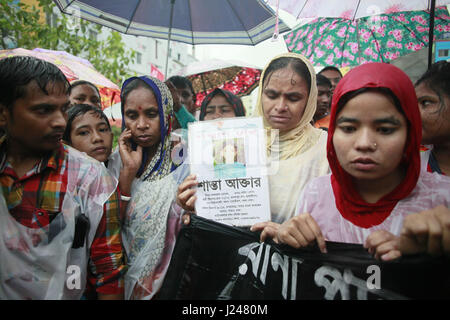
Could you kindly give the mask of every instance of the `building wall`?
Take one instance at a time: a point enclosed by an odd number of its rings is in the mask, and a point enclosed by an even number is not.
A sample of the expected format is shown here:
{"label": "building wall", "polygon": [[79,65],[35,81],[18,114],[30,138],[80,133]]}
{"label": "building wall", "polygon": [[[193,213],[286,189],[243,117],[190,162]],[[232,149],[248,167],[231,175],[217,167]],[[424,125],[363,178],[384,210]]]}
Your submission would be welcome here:
{"label": "building wall", "polygon": [[435,46],[435,61],[437,61],[446,60],[446,61],[450,60],[450,40],[437,40]]}
{"label": "building wall", "polygon": [[[129,66],[131,71],[139,75],[147,74],[150,73],[151,64],[155,65],[164,75],[167,52],[167,40],[129,35],[122,35],[122,38],[127,47],[135,50],[139,56],[134,63]],[[191,46],[187,44],[171,41],[169,50],[170,52],[167,73],[167,78],[176,73],[180,69],[186,65],[197,60],[191,52],[192,52]]]}

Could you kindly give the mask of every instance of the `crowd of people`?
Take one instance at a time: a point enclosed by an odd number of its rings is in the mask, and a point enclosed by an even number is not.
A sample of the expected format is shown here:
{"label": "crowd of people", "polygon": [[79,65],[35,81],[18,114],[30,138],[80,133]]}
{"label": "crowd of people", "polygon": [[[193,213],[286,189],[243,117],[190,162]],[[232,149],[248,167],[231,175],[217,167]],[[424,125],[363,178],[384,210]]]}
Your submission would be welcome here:
{"label": "crowd of people", "polygon": [[[156,299],[169,266],[179,231],[195,212],[197,180],[187,163],[173,159],[178,141],[174,141],[174,132],[186,128],[190,122],[249,116],[240,98],[228,91],[217,88],[205,97],[198,112],[195,107],[195,92],[189,80],[181,76],[172,77],[163,82],[151,76],[132,77],[124,81],[121,90],[122,131],[114,151],[112,127],[102,110],[100,94],[96,86],[86,81],[69,82],[55,65],[32,57],[10,57],[0,61],[0,174],[0,299]],[[326,241],[361,244],[377,259],[388,261],[412,254],[450,255],[450,140],[450,62],[437,62],[414,84],[402,70],[390,64],[370,63],[356,67],[343,76],[337,67],[327,66],[317,74],[307,58],[296,53],[286,53],[273,58],[262,71],[254,117],[262,117],[267,136],[266,150],[269,160],[278,162],[278,173],[268,176],[271,220],[251,226],[251,231],[260,233],[261,242],[268,239],[297,248],[317,245],[322,254],[327,252]],[[180,141],[187,141],[186,130],[181,130]],[[73,272],[79,276],[71,282]],[[273,131],[278,132],[276,144]]]}

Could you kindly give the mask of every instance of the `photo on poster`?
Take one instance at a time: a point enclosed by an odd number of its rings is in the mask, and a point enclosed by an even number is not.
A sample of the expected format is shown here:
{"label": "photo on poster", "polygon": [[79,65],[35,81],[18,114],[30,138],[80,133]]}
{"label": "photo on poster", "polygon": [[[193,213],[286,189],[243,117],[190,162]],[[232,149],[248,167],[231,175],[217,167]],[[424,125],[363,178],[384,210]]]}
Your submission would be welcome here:
{"label": "photo on poster", "polygon": [[241,137],[239,138],[235,138],[217,139],[213,140],[214,173],[216,178],[230,178],[245,177],[246,175],[245,155],[244,144],[245,139]]}
{"label": "photo on poster", "polygon": [[270,207],[268,191],[267,166],[265,143],[266,139],[261,117],[253,118],[237,118],[195,122],[190,124],[188,128],[189,142],[189,161],[192,173],[196,174],[198,181],[196,211],[198,215],[215,221],[234,226],[249,226],[255,223],[270,220]]}

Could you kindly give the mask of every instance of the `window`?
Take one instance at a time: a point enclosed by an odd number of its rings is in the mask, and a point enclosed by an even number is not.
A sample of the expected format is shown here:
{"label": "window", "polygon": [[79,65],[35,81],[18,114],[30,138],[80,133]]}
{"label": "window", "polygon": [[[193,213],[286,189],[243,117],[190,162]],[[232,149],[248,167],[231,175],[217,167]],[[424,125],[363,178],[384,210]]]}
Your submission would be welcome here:
{"label": "window", "polygon": [[181,56],[179,52],[177,55],[177,60],[180,61],[181,60]]}
{"label": "window", "polygon": [[158,44],[159,44],[158,40],[155,40],[155,59],[158,59]]}
{"label": "window", "polygon": [[439,50],[438,51],[438,57],[445,57],[449,56],[450,50],[450,49],[441,49]]}
{"label": "window", "polygon": [[142,62],[142,54],[138,52],[137,52],[136,56],[136,60],[137,64],[141,64]]}

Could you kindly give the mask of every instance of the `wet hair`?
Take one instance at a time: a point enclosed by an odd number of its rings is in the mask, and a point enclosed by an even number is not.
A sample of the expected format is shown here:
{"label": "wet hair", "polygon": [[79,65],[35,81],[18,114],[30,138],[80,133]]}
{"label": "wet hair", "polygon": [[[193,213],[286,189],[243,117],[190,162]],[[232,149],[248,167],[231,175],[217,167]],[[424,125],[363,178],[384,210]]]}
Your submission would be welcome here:
{"label": "wet hair", "polygon": [[444,109],[445,105],[443,102],[444,100],[444,95],[450,96],[450,62],[444,61],[438,61],[431,66],[416,82],[415,85],[416,87],[422,83],[423,83],[427,86],[437,94],[441,103],[440,109],[438,110],[438,114]]}
{"label": "wet hair", "polygon": [[136,78],[129,83],[122,89],[121,94],[121,108],[123,114],[124,110],[124,107],[126,103],[127,96],[133,91],[137,89],[142,87],[147,89],[154,93],[153,89],[143,80]]}
{"label": "wet hair", "polygon": [[332,87],[332,84],[330,80],[326,77],[320,74],[317,74],[316,77],[316,82],[317,86],[326,86],[330,88]]}
{"label": "wet hair", "polygon": [[189,88],[192,93],[194,104],[196,101],[196,96],[195,92],[193,88],[192,82],[186,77],[180,76],[173,76],[168,79],[167,80],[171,82],[175,87],[179,89],[182,88]]}
{"label": "wet hair", "polygon": [[232,107],[236,117],[244,117],[246,113],[245,108],[240,97],[225,89],[216,88],[206,96],[202,102],[200,110],[199,121],[203,121],[206,115],[206,111],[208,106],[213,98],[218,95],[223,96]]}
{"label": "wet hair", "polygon": [[401,105],[400,101],[394,93],[388,88],[381,87],[375,88],[371,88],[365,87],[367,88],[362,88],[349,92],[348,92],[341,97],[338,102],[336,114],[338,114],[347,103],[353,98],[360,94],[367,92],[378,92],[383,94],[387,96],[392,99],[397,110],[398,111],[406,118],[406,115]]}
{"label": "wet hair", "polygon": [[34,57],[24,56],[15,56],[0,60],[0,103],[11,111],[16,100],[25,97],[27,93],[27,85],[34,80],[42,91],[47,95],[48,95],[46,88],[49,84],[62,84],[67,94],[70,85],[63,73],[57,66],[51,63]]}
{"label": "wet hair", "polygon": [[90,112],[93,113],[101,119],[105,120],[107,124],[109,129],[111,130],[111,126],[107,117],[102,110],[97,107],[91,105],[85,104],[75,104],[69,109],[67,122],[64,134],[63,135],[63,140],[70,144],[71,144],[71,134],[73,121],[78,117]]}
{"label": "wet hair", "polygon": [[307,82],[308,92],[310,91],[311,87],[311,76],[308,68],[306,64],[300,59],[292,57],[280,57],[280,58],[273,60],[265,70],[263,80],[262,79],[263,87],[266,83],[267,77],[269,80],[273,72],[287,67],[291,67],[295,72]]}
{"label": "wet hair", "polygon": [[84,80],[78,80],[71,83],[69,89],[69,95],[71,94],[72,90],[76,87],[80,85],[89,85],[94,88],[100,98],[101,96],[99,90],[96,85],[88,81]]}
{"label": "wet hair", "polygon": [[322,74],[325,71],[330,70],[335,71],[339,73],[342,78],[343,76],[341,72],[337,67],[331,66],[327,66],[323,68],[318,74]]}

